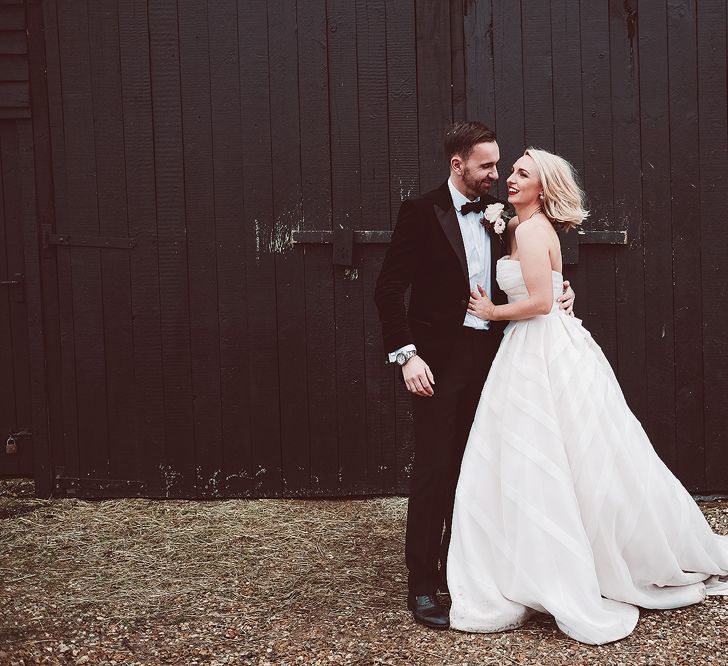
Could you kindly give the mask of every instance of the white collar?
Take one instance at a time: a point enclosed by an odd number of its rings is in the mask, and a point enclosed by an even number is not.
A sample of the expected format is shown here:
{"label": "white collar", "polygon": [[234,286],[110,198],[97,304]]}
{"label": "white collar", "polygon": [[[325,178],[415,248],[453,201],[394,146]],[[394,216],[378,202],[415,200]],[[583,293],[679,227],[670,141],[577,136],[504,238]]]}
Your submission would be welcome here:
{"label": "white collar", "polygon": [[[448,178],[448,185],[451,195],[455,209],[459,212],[462,206],[466,203],[470,202],[470,200],[456,188],[452,182],[451,178]],[[477,197],[474,201],[479,201],[481,197]]]}

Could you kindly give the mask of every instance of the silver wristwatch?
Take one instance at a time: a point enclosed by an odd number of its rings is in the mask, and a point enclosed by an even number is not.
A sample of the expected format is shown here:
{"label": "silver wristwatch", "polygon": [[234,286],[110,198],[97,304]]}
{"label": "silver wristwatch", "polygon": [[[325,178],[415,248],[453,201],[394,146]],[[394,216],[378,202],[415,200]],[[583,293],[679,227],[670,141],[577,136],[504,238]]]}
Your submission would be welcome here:
{"label": "silver wristwatch", "polygon": [[414,349],[404,352],[399,352],[396,356],[396,361],[400,366],[404,366],[412,357],[417,355],[417,351]]}

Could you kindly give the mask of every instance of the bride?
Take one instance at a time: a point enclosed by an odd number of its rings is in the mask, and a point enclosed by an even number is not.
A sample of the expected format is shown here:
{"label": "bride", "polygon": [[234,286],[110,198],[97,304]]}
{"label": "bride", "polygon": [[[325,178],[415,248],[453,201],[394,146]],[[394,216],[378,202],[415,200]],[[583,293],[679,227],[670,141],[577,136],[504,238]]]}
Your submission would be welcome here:
{"label": "bride", "polygon": [[497,263],[497,281],[508,296],[508,305],[494,305],[484,293],[472,294],[468,311],[485,320],[510,320],[480,399],[461,467],[455,502],[446,576],[452,600],[450,626],[463,631],[494,632],[518,627],[536,612],[552,614],[562,632],[583,643],[600,644],[624,638],[636,627],[639,607],[659,609],[681,607],[702,601],[706,594],[728,594],[728,537],[714,535],[693,499],[656,454],[640,424],[629,409],[608,361],[581,322],[560,310],[553,299],[562,293],[562,260],[555,225],[573,229],[588,215],[570,163],[542,150],[530,149],[515,163],[508,181],[508,198],[518,214],[508,225],[512,253]]}

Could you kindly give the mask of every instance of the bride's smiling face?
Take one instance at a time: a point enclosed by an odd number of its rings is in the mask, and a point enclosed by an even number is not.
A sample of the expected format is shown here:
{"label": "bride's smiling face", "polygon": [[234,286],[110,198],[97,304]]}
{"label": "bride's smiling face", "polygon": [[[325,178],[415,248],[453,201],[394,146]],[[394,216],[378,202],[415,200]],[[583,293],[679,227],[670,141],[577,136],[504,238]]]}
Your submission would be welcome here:
{"label": "bride's smiling face", "polygon": [[507,178],[508,194],[508,202],[516,206],[528,206],[536,203],[540,200],[539,196],[542,191],[542,185],[537,173],[536,165],[533,159],[527,155],[524,155],[514,163],[511,175]]}

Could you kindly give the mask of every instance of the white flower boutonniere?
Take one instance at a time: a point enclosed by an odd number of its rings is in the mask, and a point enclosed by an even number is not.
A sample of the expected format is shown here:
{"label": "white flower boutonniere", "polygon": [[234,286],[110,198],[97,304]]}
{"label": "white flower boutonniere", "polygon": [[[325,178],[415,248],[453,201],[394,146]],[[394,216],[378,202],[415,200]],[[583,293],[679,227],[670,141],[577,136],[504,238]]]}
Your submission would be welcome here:
{"label": "white flower boutonniere", "polygon": [[511,213],[505,210],[504,204],[500,203],[493,203],[486,206],[481,223],[488,231],[493,231],[502,241],[502,235],[507,226],[507,221],[512,217]]}

